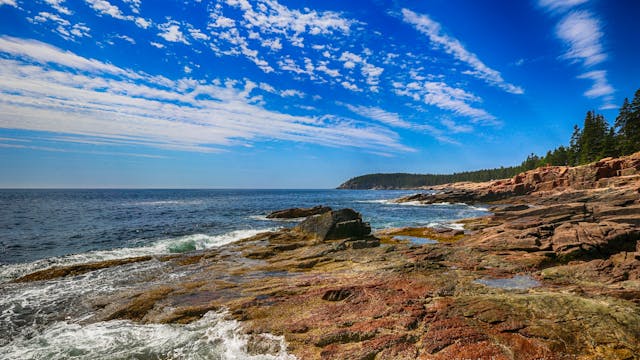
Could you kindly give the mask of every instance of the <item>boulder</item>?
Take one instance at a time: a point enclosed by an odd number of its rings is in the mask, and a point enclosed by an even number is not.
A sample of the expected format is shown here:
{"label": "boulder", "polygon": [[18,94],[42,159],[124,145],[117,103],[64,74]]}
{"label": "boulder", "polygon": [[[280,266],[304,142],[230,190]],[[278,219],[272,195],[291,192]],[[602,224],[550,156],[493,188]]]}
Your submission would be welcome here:
{"label": "boulder", "polygon": [[370,235],[371,229],[370,225],[362,220],[361,215],[357,212],[351,209],[346,208],[338,210],[331,211],[318,215],[314,215],[309,217],[296,226],[295,230],[312,236],[321,241],[341,239],[349,238],[360,239]]}
{"label": "boulder", "polygon": [[291,208],[272,212],[266,217],[272,219],[283,219],[302,218],[314,215],[316,215],[328,212],[332,210],[330,207],[322,206],[315,206],[310,208]]}

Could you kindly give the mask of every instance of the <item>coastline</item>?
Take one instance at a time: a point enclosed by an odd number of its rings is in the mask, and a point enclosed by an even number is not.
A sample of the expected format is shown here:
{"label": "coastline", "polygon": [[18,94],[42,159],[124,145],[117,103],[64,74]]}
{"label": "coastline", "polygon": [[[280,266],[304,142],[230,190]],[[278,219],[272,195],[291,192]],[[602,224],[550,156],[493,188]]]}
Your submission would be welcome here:
{"label": "coastline", "polygon": [[[181,254],[130,260],[156,263],[158,269],[131,288],[93,299],[90,305],[97,315],[88,322],[127,320],[144,324],[184,324],[196,322],[208,313],[225,309],[234,320],[243,322],[245,333],[256,338],[265,333],[285,337],[289,353],[303,359],[382,359],[509,358],[517,353],[520,358],[638,358],[640,332],[640,155],[608,160],[574,170],[542,168],[518,178],[480,184],[448,184],[437,192],[398,201],[439,202],[494,202],[491,216],[464,220],[465,232],[428,228],[408,228],[376,232],[377,243],[362,233],[342,239],[320,239],[314,233],[293,228],[264,233],[217,248]],[[42,281],[78,273],[63,268],[21,279]],[[438,242],[420,244],[395,238],[399,235],[430,239]],[[105,263],[84,266],[87,272],[127,264]],[[253,344],[253,352],[277,354],[273,348]],[[623,176],[615,167],[625,165],[627,170]]]}

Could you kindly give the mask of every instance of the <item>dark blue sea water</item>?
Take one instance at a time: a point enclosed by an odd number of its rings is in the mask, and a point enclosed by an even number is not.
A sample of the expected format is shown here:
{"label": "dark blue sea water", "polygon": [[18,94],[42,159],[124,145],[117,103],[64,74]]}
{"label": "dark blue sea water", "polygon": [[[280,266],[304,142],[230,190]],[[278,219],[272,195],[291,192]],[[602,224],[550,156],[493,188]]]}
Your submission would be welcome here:
{"label": "dark blue sea water", "polygon": [[24,263],[46,258],[104,250],[153,247],[163,243],[168,251],[192,250],[226,240],[213,237],[229,236],[282,226],[291,226],[296,223],[267,220],[264,216],[271,211],[292,207],[307,207],[317,205],[326,205],[336,208],[350,207],[362,213],[365,220],[370,222],[374,229],[450,222],[456,219],[484,214],[483,209],[460,204],[420,206],[394,204],[387,201],[413,192],[406,191],[287,190],[286,190],[0,190],[0,264]]}
{"label": "dark blue sea water", "polygon": [[[54,266],[110,259],[188,251],[220,246],[265,230],[296,225],[296,221],[275,221],[264,218],[269,212],[283,208],[328,205],[334,208],[348,207],[359,211],[374,229],[403,226],[440,225],[455,227],[457,219],[487,214],[483,208],[459,204],[422,205],[417,203],[395,204],[389,200],[411,193],[407,191],[283,190],[0,190],[0,359],[225,359],[294,359],[287,351],[284,338],[266,334],[263,340],[271,344],[266,347],[279,349],[276,354],[252,355],[247,351],[249,339],[238,322],[228,319],[224,310],[208,313],[199,320],[190,324],[141,324],[128,321],[96,321],[91,299],[107,297],[114,293],[159,285],[163,276],[150,278],[149,274],[164,274],[168,263],[154,260],[107,268],[79,275],[26,283],[13,283],[9,281],[25,274]],[[187,271],[165,274],[178,281],[189,276]]]}

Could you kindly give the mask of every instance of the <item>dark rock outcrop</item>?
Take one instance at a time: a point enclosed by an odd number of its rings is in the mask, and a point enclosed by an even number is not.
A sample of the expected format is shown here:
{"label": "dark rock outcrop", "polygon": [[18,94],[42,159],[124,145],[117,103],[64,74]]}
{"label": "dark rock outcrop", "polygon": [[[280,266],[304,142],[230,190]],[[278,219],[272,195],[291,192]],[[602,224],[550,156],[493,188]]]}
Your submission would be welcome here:
{"label": "dark rock outcrop", "polygon": [[310,208],[291,208],[282,210],[274,211],[267,215],[267,218],[274,219],[283,219],[304,218],[309,216],[316,215],[332,211],[331,207],[323,206],[318,205]]}
{"label": "dark rock outcrop", "polygon": [[346,239],[347,238],[360,239],[370,235],[371,229],[370,225],[362,220],[361,215],[354,210],[346,208],[334,211],[326,212],[322,214],[309,217],[295,227],[296,231],[312,236],[317,240],[323,241],[328,240]]}

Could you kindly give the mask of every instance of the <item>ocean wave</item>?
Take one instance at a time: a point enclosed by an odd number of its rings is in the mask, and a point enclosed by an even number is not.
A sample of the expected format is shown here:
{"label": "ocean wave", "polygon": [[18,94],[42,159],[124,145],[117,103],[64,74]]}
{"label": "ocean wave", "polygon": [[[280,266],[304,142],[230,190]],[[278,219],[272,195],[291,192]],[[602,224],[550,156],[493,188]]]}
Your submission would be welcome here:
{"label": "ocean wave", "polygon": [[374,200],[358,200],[354,202],[359,203],[365,203],[384,204],[397,204],[393,201],[395,201],[395,199],[378,199]]}
{"label": "ocean wave", "polygon": [[245,238],[250,237],[262,232],[274,230],[271,228],[266,228],[264,229],[236,230],[231,232],[219,235],[194,234],[178,237],[159,240],[145,246],[137,247],[120,248],[108,250],[102,250],[43,259],[28,263],[0,265],[0,283],[8,281],[29,273],[56,266],[65,266],[99,261],[112,260],[133,257],[185,252],[210,248],[224,245]]}
{"label": "ocean wave", "polygon": [[263,221],[267,221],[286,222],[299,222],[305,219],[307,217],[291,218],[267,218],[267,215],[252,215],[247,217],[254,220]]}
{"label": "ocean wave", "polygon": [[427,227],[436,228],[442,228],[454,230],[464,230],[464,224],[453,222],[447,222],[443,221],[441,222],[431,222],[427,224]]}
{"label": "ocean wave", "polygon": [[[16,338],[7,345],[0,348],[0,358],[15,359],[66,359],[72,357],[76,359],[101,359],[106,357],[113,359],[147,358],[178,359],[218,359],[283,360],[296,359],[293,355],[287,353],[284,337],[269,334],[247,335],[242,333],[240,323],[234,320],[226,320],[227,312],[208,312],[199,320],[187,325],[155,324],[141,324],[120,320],[82,324],[66,321],[53,323],[34,336]],[[255,349],[268,349],[267,354],[256,353]]]}
{"label": "ocean wave", "polygon": [[156,206],[177,205],[185,206],[188,205],[199,205],[205,202],[202,200],[159,200],[155,201],[146,201],[132,202],[124,203],[125,206]]}

